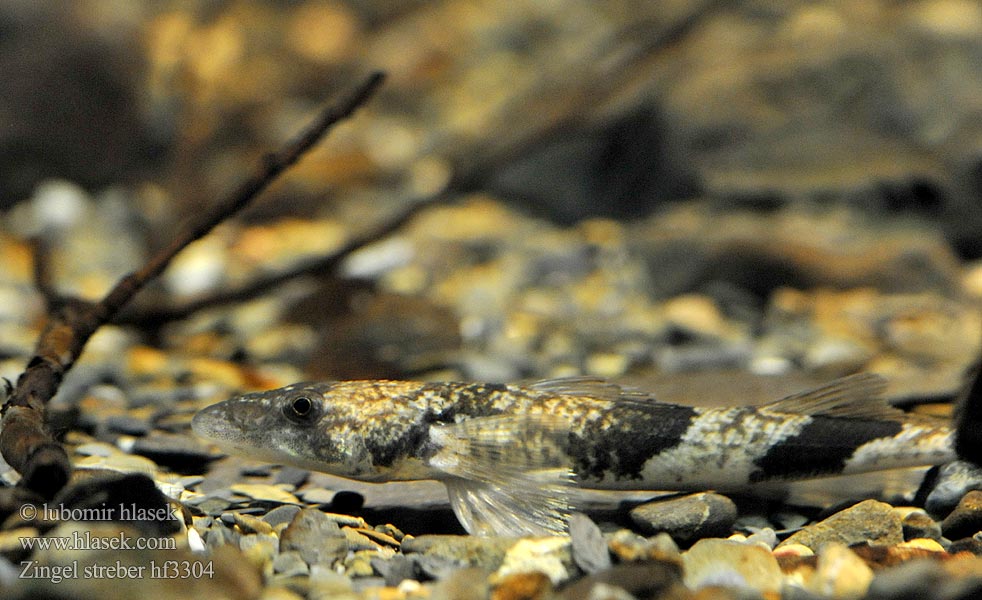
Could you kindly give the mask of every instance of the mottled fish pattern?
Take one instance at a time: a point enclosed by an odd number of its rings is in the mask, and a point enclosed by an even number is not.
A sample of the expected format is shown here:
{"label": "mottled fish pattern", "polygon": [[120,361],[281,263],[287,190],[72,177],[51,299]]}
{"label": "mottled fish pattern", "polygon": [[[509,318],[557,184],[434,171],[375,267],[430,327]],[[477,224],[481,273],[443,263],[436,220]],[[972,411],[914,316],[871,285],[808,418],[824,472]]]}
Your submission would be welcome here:
{"label": "mottled fish pattern", "polygon": [[193,431],[231,452],[366,481],[436,479],[446,483],[454,511],[466,529],[475,534],[562,533],[575,487],[614,490],[699,490],[740,491],[757,484],[938,464],[954,460],[952,431],[946,422],[910,417],[882,401],[883,379],[862,373],[758,407],[706,408],[667,404],[597,379],[577,378],[542,381],[526,385],[389,381],[353,381],[297,384],[276,390],[242,395],[204,409],[193,418]]}

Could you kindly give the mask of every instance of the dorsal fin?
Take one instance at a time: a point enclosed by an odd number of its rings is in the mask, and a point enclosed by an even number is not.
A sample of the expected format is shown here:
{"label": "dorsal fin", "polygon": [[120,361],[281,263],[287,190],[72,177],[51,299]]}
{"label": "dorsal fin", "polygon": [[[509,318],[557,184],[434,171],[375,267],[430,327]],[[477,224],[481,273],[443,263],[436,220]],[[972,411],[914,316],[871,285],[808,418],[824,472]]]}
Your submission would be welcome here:
{"label": "dorsal fin", "polygon": [[882,396],[887,382],[882,376],[871,373],[860,373],[835,380],[817,388],[791,395],[776,401],[761,406],[771,411],[797,414],[855,418],[902,419],[906,416],[903,411],[889,405]]}

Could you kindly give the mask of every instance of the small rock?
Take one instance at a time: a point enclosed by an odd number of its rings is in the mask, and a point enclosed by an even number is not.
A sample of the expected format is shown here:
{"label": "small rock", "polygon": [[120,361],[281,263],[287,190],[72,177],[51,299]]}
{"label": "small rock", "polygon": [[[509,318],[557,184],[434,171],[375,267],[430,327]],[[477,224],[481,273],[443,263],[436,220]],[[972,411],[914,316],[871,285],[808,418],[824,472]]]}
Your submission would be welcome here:
{"label": "small rock", "polygon": [[239,546],[245,556],[252,560],[256,564],[266,565],[272,562],[278,553],[279,540],[276,536],[268,534],[252,534],[250,535],[242,535],[239,539]]}
{"label": "small rock", "polygon": [[287,504],[273,509],[264,515],[262,519],[274,528],[281,523],[290,523],[296,515],[301,509],[299,506]]}
{"label": "small rock", "polygon": [[667,533],[661,533],[649,538],[645,538],[627,529],[623,529],[616,532],[609,538],[608,545],[611,551],[620,561],[627,562],[636,561],[659,560],[671,562],[680,562],[680,555],[678,545]]}
{"label": "small rock", "polygon": [[961,552],[965,552],[973,554],[978,557],[982,557],[982,538],[975,536],[952,541],[947,549],[947,551],[952,554],[957,554]]}
{"label": "small rock", "polygon": [[927,550],[933,552],[943,553],[945,550],[941,543],[935,539],[925,538],[913,538],[898,545],[897,548],[906,548],[918,550]]}
{"label": "small rock", "polygon": [[306,502],[310,504],[331,504],[335,496],[335,492],[334,491],[321,488],[309,488],[297,493]]}
{"label": "small rock", "polygon": [[611,564],[610,552],[606,541],[599,527],[588,517],[581,513],[573,513],[569,519],[569,530],[573,559],[578,567],[588,574],[595,573],[610,568]]}
{"label": "small rock", "polygon": [[[371,559],[377,555],[374,551],[366,551],[362,550],[349,553],[345,558],[343,562],[343,573],[347,576],[353,578],[371,578],[374,574],[374,569],[371,563]],[[380,579],[379,584],[385,581]]]}
{"label": "small rock", "polygon": [[946,577],[938,561],[926,559],[921,559],[907,562],[878,572],[868,588],[867,595],[872,600],[903,600],[921,598],[939,598],[937,593]]}
{"label": "small rock", "polygon": [[286,504],[301,504],[300,500],[295,496],[279,487],[273,485],[257,484],[248,484],[240,483],[229,486],[229,488],[232,492],[257,500],[262,500]]}
{"label": "small rock", "polygon": [[688,335],[715,338],[725,338],[727,331],[727,325],[724,317],[713,300],[707,296],[696,294],[686,294],[671,299],[665,302],[663,307],[667,321],[674,327]]}
{"label": "small rock", "polygon": [[804,545],[796,543],[781,545],[773,551],[774,556],[778,558],[787,557],[794,557],[813,556],[814,552],[812,549]]}
{"label": "small rock", "polygon": [[404,580],[412,580],[417,578],[417,572],[415,562],[410,558],[402,554],[397,554],[388,559],[384,559],[380,557],[375,557],[370,560],[373,567],[384,579],[387,586],[393,587],[398,585]]}
{"label": "small rock", "polygon": [[448,560],[460,566],[478,567],[492,572],[500,568],[507,552],[517,542],[518,538],[483,537],[446,535],[423,535],[413,538],[404,540],[401,546],[401,551],[406,554],[416,553]]}
{"label": "small rock", "polygon": [[[963,461],[955,461],[940,467],[932,487],[928,493],[924,503],[925,509],[932,514],[945,514],[950,513],[966,493],[972,490],[982,489],[982,468]],[[925,493],[921,491],[919,495]]]}
{"label": "small rock", "polygon": [[895,545],[903,542],[903,531],[900,518],[888,504],[874,500],[866,500],[835,514],[820,522],[806,527],[779,544],[778,548],[790,544],[801,544],[814,549],[820,549],[822,545],[831,542],[836,542],[847,546],[853,544],[865,542],[875,545]]}
{"label": "small rock", "polygon": [[[627,600],[635,598],[686,598],[690,595],[682,590],[682,569],[680,563],[654,560],[616,565],[609,569],[582,578],[562,589],[558,597],[570,600],[580,600],[586,598],[600,600]],[[670,590],[676,590],[678,594],[672,594]]]}
{"label": "small rock", "polygon": [[632,520],[643,533],[650,534],[665,532],[680,542],[687,542],[706,537],[726,535],[730,532],[737,515],[736,505],[727,497],[712,493],[700,493],[673,499],[647,503],[636,507],[629,512]]}
{"label": "small rock", "polygon": [[759,546],[717,539],[703,539],[696,542],[682,557],[684,580],[687,587],[694,590],[708,586],[719,586],[743,588],[749,588],[763,594],[778,594],[782,584],[782,573],[777,561],[771,552]]}
{"label": "small rock", "polygon": [[542,538],[524,538],[519,540],[506,552],[501,566],[493,575],[493,580],[500,581],[519,574],[539,573],[545,575],[554,586],[569,580],[576,572],[571,553],[571,540],[567,537],[544,537]]}
{"label": "small rock", "polygon": [[982,491],[974,490],[964,495],[955,508],[944,520],[941,525],[942,532],[948,539],[958,539],[971,536],[982,530]]}
{"label": "small rock", "polygon": [[942,530],[940,525],[925,512],[919,509],[910,512],[902,518],[903,533],[905,540],[910,540],[922,538],[926,538],[934,540],[940,540],[942,535]]}
{"label": "small rock", "polygon": [[309,565],[322,564],[329,566],[346,555],[348,551],[348,540],[337,524],[325,514],[315,509],[303,509],[296,514],[289,526],[281,533],[279,548],[281,552],[296,550]]}
{"label": "small rock", "polygon": [[526,572],[522,571],[502,576],[495,584],[495,588],[492,595],[492,600],[544,600],[551,594],[552,588],[549,577],[545,574],[540,572]]}
{"label": "small rock", "polygon": [[862,559],[846,547],[837,543],[827,543],[823,547],[818,557],[816,569],[812,577],[807,581],[806,588],[820,595],[846,599],[864,597],[873,579],[873,572]]}
{"label": "small rock", "polygon": [[277,484],[289,484],[296,487],[302,485],[308,478],[310,474],[308,470],[290,466],[282,466],[276,474],[274,481]]}
{"label": "small rock", "polygon": [[429,600],[480,600],[488,598],[490,593],[488,581],[487,572],[478,568],[465,568],[455,570],[444,578],[442,578],[434,585]]}
{"label": "small rock", "polygon": [[350,527],[342,527],[342,531],[347,537],[349,551],[356,552],[364,550],[375,550],[379,548],[373,541],[361,533],[357,530]]}
{"label": "small rock", "polygon": [[269,523],[261,519],[251,515],[239,513],[232,513],[234,522],[238,526],[242,532],[247,534],[254,533],[268,535],[273,534],[273,528]]}
{"label": "small rock", "polygon": [[775,531],[768,527],[755,532],[747,537],[746,543],[759,544],[772,550],[778,543],[779,539]]}

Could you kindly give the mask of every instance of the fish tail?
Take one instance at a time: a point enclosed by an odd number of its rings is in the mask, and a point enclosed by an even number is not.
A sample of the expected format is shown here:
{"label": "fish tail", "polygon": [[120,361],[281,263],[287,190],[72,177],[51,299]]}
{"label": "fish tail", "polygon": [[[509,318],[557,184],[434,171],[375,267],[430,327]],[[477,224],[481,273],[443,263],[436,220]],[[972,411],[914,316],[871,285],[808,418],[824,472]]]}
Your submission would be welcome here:
{"label": "fish tail", "polygon": [[978,362],[968,374],[970,379],[962,395],[957,407],[955,418],[955,451],[959,458],[982,467],[982,362]]}

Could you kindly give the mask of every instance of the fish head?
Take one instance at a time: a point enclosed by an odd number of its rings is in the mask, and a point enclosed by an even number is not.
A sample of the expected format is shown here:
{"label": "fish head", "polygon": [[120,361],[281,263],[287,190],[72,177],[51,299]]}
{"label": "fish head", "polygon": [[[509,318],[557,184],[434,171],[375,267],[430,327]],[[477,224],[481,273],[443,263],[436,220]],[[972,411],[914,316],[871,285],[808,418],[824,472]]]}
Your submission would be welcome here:
{"label": "fish head", "polygon": [[214,443],[226,452],[269,462],[292,465],[350,478],[372,480],[375,475],[372,458],[365,442],[363,430],[347,409],[337,405],[328,383],[299,383],[273,391],[249,393],[226,400],[202,409],[192,419],[192,429],[199,436]]}

